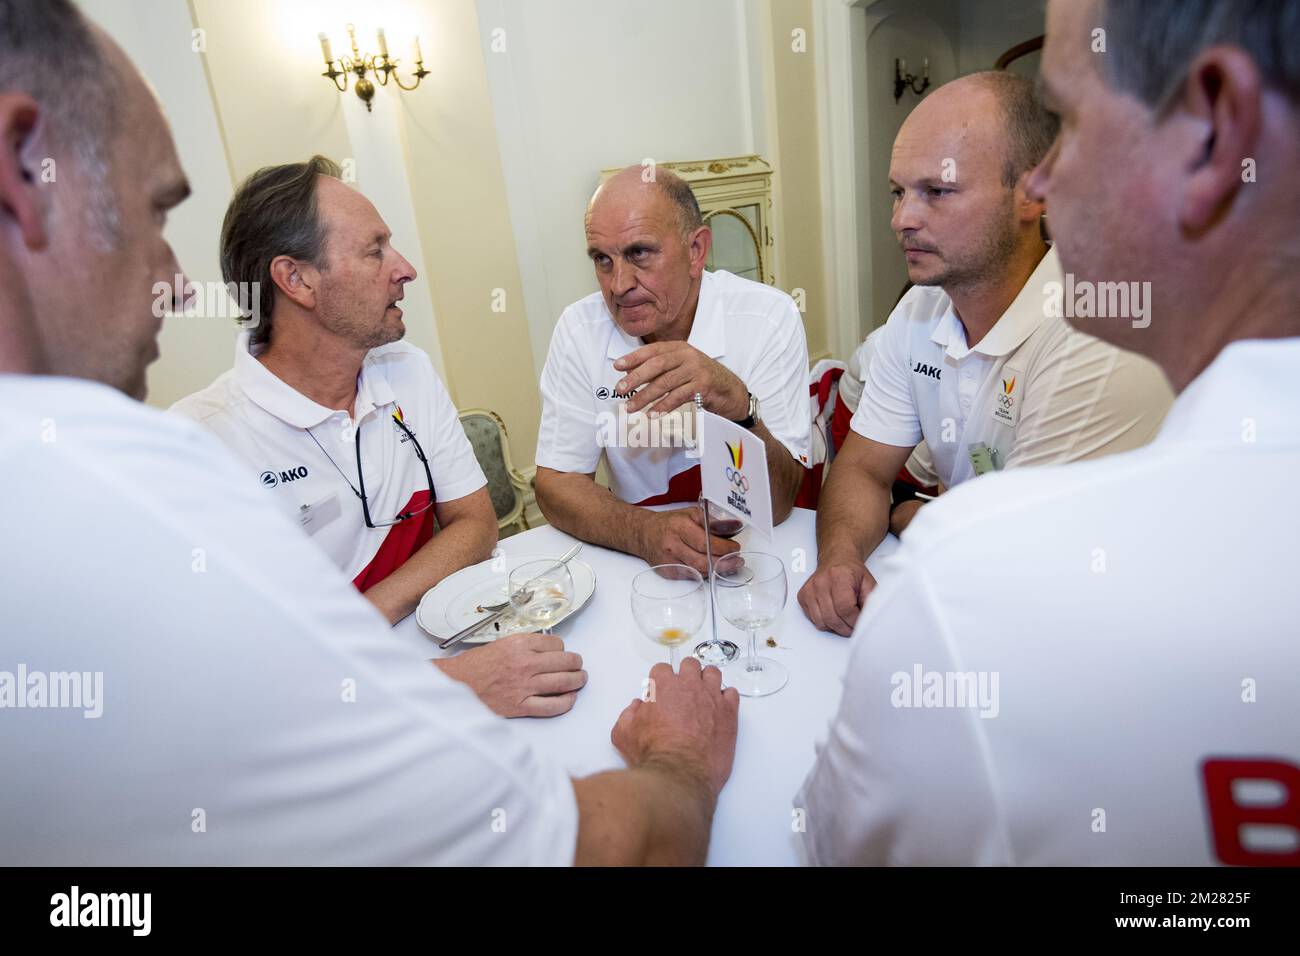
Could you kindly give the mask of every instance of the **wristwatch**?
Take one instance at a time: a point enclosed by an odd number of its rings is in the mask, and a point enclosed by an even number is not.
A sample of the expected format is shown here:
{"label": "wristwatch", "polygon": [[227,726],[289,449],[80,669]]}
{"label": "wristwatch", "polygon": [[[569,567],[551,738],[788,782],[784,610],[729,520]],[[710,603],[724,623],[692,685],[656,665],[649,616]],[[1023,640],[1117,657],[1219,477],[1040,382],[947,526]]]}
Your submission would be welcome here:
{"label": "wristwatch", "polygon": [[759,400],[752,393],[748,393],[748,413],[746,418],[736,421],[735,423],[747,429],[752,429],[761,422],[759,406]]}

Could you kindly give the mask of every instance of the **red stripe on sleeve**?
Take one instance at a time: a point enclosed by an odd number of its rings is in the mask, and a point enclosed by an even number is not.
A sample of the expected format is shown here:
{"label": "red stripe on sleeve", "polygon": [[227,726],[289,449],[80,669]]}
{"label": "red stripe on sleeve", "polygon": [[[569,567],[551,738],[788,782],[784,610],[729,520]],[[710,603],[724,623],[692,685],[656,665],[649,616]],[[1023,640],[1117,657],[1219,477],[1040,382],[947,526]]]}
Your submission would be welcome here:
{"label": "red stripe on sleeve", "polygon": [[685,471],[674,476],[670,481],[667,491],[661,494],[635,503],[639,506],[644,506],[686,502],[694,503],[698,501],[702,489],[699,464]]}
{"label": "red stripe on sleeve", "polygon": [[[435,508],[430,508],[421,514],[401,522],[391,527],[372,560],[354,579],[353,585],[363,593],[389,576],[434,536],[436,528]],[[399,513],[404,513],[422,508],[429,500],[428,489],[415,493]]]}

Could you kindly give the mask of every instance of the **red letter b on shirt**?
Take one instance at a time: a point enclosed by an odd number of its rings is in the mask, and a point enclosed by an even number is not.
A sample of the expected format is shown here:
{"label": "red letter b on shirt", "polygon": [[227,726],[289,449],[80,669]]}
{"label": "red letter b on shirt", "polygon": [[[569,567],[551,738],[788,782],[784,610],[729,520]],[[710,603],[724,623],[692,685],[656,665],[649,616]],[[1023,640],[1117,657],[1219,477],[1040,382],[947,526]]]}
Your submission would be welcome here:
{"label": "red letter b on shirt", "polygon": [[[1209,758],[1202,765],[1206,798],[1216,854],[1220,862],[1230,865],[1300,866],[1300,768],[1283,761]],[[1249,848],[1242,841],[1242,830],[1248,826],[1290,829],[1292,833],[1293,849],[1280,852]],[[1236,781],[1262,781],[1276,784],[1283,792],[1282,801],[1270,804],[1239,803],[1232,787]]]}

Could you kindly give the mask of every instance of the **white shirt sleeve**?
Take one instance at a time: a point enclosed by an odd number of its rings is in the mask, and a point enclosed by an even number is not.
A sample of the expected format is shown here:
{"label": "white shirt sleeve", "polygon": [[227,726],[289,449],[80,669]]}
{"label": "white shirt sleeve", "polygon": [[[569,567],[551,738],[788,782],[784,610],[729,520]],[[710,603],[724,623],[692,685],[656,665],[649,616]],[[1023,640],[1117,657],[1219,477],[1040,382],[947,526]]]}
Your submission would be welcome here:
{"label": "white shirt sleeve", "polygon": [[759,399],[761,422],[804,468],[810,467],[812,407],[809,383],[809,367],[806,340],[802,319],[792,299],[783,296],[779,314],[774,319],[772,332],[777,340],[760,350],[758,363],[745,384],[748,390]]}
{"label": "white shirt sleeve", "polygon": [[1149,361],[1066,326],[1045,350],[1045,359],[1034,366],[1024,388],[1024,404],[1016,427],[1015,444],[1004,465],[1007,469],[1085,460],[1140,447],[1153,439],[1173,401],[1173,393],[1159,368]]}
{"label": "white shirt sleeve", "polygon": [[840,707],[793,807],[805,811],[804,856],[816,865],[1004,865],[1010,862],[997,802],[984,758],[979,713],[967,708],[918,708],[899,705],[912,700],[911,682],[918,664],[923,672],[957,671],[949,622],[934,602],[924,568],[900,554],[870,600],[855,630]]}
{"label": "white shirt sleeve", "polygon": [[886,324],[876,337],[874,353],[863,373],[864,387],[851,423],[852,430],[865,438],[896,447],[914,447],[921,440],[923,433],[911,386],[909,331],[906,313],[911,297],[910,292],[900,303]]}
{"label": "white shirt sleeve", "polygon": [[422,355],[421,361],[427,372],[433,428],[430,443],[421,442],[429,461],[437,502],[448,502],[462,498],[486,486],[487,482],[459,418],[459,413],[440,378],[426,356]]}
{"label": "white shirt sleeve", "polygon": [[[21,460],[0,509],[0,522],[24,547],[0,549],[0,582],[6,596],[7,649],[31,670],[102,673],[102,714],[94,720],[69,711],[7,710],[0,762],[24,768],[25,783],[5,795],[0,857],[17,865],[264,865],[568,864],[576,846],[577,808],[568,774],[540,758],[469,691],[393,640],[380,617],[318,549],[234,469],[229,453],[195,425],[142,408],[103,387],[57,384],[69,394],[58,403],[50,390],[0,421],[0,456]],[[48,415],[58,422],[58,441],[41,447],[29,438]]]}
{"label": "white shirt sleeve", "polygon": [[594,385],[584,364],[588,345],[578,339],[589,331],[582,327],[579,315],[566,308],[555,328],[540,382],[542,405],[535,465],[562,472],[594,474],[603,453],[598,441]]}

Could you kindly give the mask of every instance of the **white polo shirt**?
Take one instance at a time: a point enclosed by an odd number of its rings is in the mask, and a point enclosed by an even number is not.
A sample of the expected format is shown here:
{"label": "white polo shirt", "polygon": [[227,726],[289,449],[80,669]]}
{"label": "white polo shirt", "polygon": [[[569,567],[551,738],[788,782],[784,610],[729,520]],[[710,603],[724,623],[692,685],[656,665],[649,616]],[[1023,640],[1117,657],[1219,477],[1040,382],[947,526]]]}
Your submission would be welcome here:
{"label": "white polo shirt", "polygon": [[964,328],[947,296],[939,287],[914,287],[901,299],[881,333],[851,428],[863,437],[892,446],[912,447],[925,438],[941,483],[950,488],[975,476],[969,449],[980,442],[996,452],[999,467],[1008,468],[1089,459],[1142,446],[1155,435],[1174,396],[1163,374],[1152,362],[1074,330],[1063,318],[1046,316],[1044,286],[1062,280],[1058,254],[1050,248],[1007,311],[977,345],[968,348]]}
{"label": "white polo shirt", "polygon": [[[603,453],[607,462],[614,493],[626,503],[649,504],[696,500],[699,493],[698,460],[667,427],[662,430],[622,411],[628,396],[616,394],[616,386],[627,373],[615,370],[612,363],[645,344],[623,332],[610,314],[599,291],[567,307],[557,323],[541,379],[543,405],[536,462],[538,466],[569,473],[594,474]],[[811,416],[806,339],[801,317],[792,299],[778,289],[721,271],[704,273],[689,344],[734,372],[759,400],[762,423],[805,468],[811,456]]]}
{"label": "white polo shirt", "polygon": [[[0,496],[0,598],[6,633],[0,645],[0,765],[21,769],[21,781],[0,788],[0,860],[12,865],[565,865],[573,860],[579,815],[566,771],[541,759],[469,691],[393,640],[381,616],[273,504],[272,498],[210,433],[178,417],[151,411],[103,385],[47,377],[0,376],[0,459],[5,462],[6,495]],[[54,708],[49,674],[92,675],[67,688]],[[22,707],[10,693],[19,672],[27,673]],[[38,673],[48,693],[37,697]]]}
{"label": "white polo shirt", "polygon": [[[839,382],[839,398],[855,413],[860,403],[866,378],[880,337],[884,330],[882,326],[873,330],[853,353]],[[904,466],[908,473],[922,485],[928,487],[940,485],[940,480],[934,470],[932,458],[923,439],[916,446]]]}
{"label": "white polo shirt", "polygon": [[241,460],[246,480],[257,485],[279,510],[299,524],[363,593],[392,572],[433,536],[437,525],[433,508],[390,527],[367,528],[359,497],[356,438],[359,428],[364,487],[373,524],[422,507],[429,499],[428,477],[411,440],[392,418],[399,415],[428,458],[436,503],[457,500],[487,484],[445,388],[422,350],[401,341],[372,350],[361,365],[353,419],[348,413],[321,406],[278,379],[250,351],[250,332],[238,335],[234,367],[203,390],[177,402],[171,409],[211,429]]}
{"label": "white polo shirt", "polygon": [[1092,462],[1022,470],[968,483],[921,509],[857,623],[839,713],[794,806],[806,809],[805,848],[813,862],[828,864],[1194,865],[1262,862],[1260,854],[1290,847],[1289,863],[1300,864],[1300,598],[1295,578],[1300,512],[1291,493],[1244,493],[1243,477],[1300,473],[1300,339],[1233,343],[1178,397],[1158,437],[1146,448]]}

